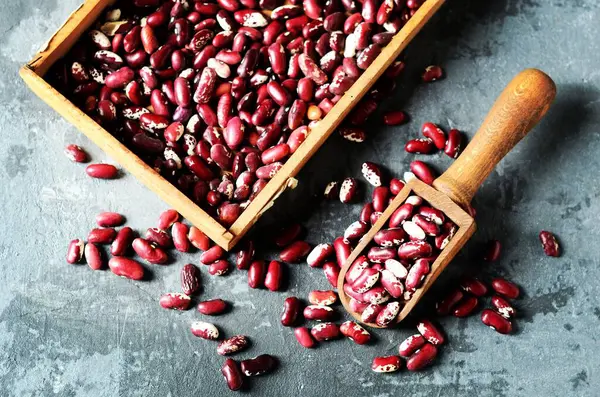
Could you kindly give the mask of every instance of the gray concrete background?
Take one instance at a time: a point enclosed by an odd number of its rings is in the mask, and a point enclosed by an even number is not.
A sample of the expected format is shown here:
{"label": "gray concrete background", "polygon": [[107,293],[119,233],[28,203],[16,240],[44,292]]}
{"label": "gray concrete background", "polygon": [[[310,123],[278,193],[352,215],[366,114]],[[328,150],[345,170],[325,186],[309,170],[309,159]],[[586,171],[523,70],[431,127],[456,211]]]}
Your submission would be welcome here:
{"label": "gray concrete background", "polygon": [[[300,175],[300,189],[283,197],[258,227],[261,234],[283,219],[300,219],[309,227],[311,243],[332,240],[358,213],[361,206],[319,202],[314,197],[330,177],[359,176],[359,164],[367,159],[384,165],[395,175],[401,175],[413,158],[402,151],[406,139],[417,136],[420,123],[431,120],[447,128],[456,126],[471,137],[501,89],[520,69],[537,66],[552,75],[558,86],[557,101],[539,127],[502,162],[476,196],[479,232],[437,286],[438,291],[464,270],[484,275],[503,274],[521,285],[526,294],[516,305],[521,313],[514,336],[501,336],[483,326],[477,316],[464,320],[442,319],[449,342],[432,368],[419,374],[403,372],[387,376],[373,374],[369,366],[374,355],[393,354],[399,342],[413,331],[410,325],[376,333],[377,344],[361,348],[347,341],[328,342],[311,351],[298,347],[290,330],[281,328],[278,321],[281,304],[286,295],[305,296],[311,289],[328,287],[322,273],[302,265],[290,266],[290,288],[284,293],[248,290],[245,273],[236,271],[224,278],[204,277],[204,298],[218,296],[236,302],[232,313],[214,320],[226,334],[245,333],[252,339],[252,347],[237,359],[270,352],[282,360],[277,373],[253,381],[245,394],[267,396],[393,396],[397,395],[538,396],[596,396],[600,394],[598,328],[600,324],[599,276],[600,150],[600,8],[596,0],[498,0],[485,2],[450,0],[437,18],[415,41],[408,52],[409,66],[394,97],[382,104],[382,109],[405,109],[413,119],[408,125],[386,129],[373,121],[368,142],[355,146],[334,135]],[[63,259],[69,239],[86,235],[97,212],[110,209],[126,214],[130,225],[140,231],[154,224],[159,212],[167,207],[129,174],[110,182],[87,179],[83,167],[68,162],[61,153],[66,143],[78,143],[87,149],[95,161],[112,161],[29,91],[16,74],[78,4],[78,0],[0,1],[0,189],[0,396],[229,396],[219,371],[222,361],[211,345],[192,336],[187,326],[201,316],[194,311],[175,313],[162,310],[156,302],[160,294],[178,288],[178,268],[187,261],[197,262],[198,254],[179,256],[175,265],[154,268],[152,282],[130,282],[106,272],[92,272],[85,266],[68,266]],[[536,237],[541,229],[553,230],[560,238],[565,254],[558,259],[544,257]],[[485,264],[476,258],[477,244],[493,236],[505,245],[499,263]],[[420,70],[429,63],[443,64],[448,78],[427,86],[413,84]],[[424,158],[441,171],[451,163],[443,154]]]}

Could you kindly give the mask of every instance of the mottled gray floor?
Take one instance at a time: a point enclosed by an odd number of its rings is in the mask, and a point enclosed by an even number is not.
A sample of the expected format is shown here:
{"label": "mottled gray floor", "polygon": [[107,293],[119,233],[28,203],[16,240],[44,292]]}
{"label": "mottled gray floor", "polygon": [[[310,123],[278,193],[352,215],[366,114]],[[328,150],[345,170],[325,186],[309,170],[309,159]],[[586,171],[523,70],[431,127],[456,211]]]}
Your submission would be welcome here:
{"label": "mottled gray floor", "polygon": [[[311,200],[329,178],[358,174],[361,161],[377,161],[399,176],[413,158],[402,151],[405,140],[417,136],[420,123],[429,120],[460,129],[471,137],[502,87],[523,67],[540,67],[558,82],[558,98],[544,121],[497,169],[476,196],[479,232],[438,288],[466,268],[476,273],[507,275],[522,286],[526,294],[517,304],[521,313],[516,334],[505,338],[484,327],[477,318],[442,320],[450,341],[434,368],[419,374],[400,373],[388,376],[374,375],[369,368],[373,355],[394,353],[399,342],[412,331],[410,327],[377,333],[378,344],[365,348],[346,341],[331,342],[311,351],[298,348],[291,332],[278,324],[280,305],[287,294],[305,295],[310,289],[327,287],[321,272],[291,265],[289,290],[283,295],[250,290],[241,271],[220,279],[205,277],[203,297],[219,296],[236,302],[232,313],[216,321],[227,334],[235,332],[249,334],[254,346],[240,358],[268,352],[282,358],[277,374],[254,380],[247,394],[266,396],[398,396],[466,395],[471,396],[599,396],[600,347],[597,331],[600,324],[599,271],[600,156],[600,9],[596,0],[520,0],[471,1],[451,0],[409,50],[409,66],[395,97],[383,103],[382,109],[405,108],[413,118],[409,125],[385,129],[374,121],[368,142],[356,146],[334,136],[301,173],[299,190],[285,196],[261,223],[261,233],[278,219],[302,219],[309,227],[313,244],[336,237],[361,207]],[[165,204],[129,175],[111,183],[87,179],[82,167],[69,163],[61,154],[65,144],[75,142],[85,147],[98,162],[111,160],[23,86],[16,72],[76,7],[77,0],[0,1],[0,178],[2,197],[0,212],[0,396],[229,396],[219,372],[222,359],[214,353],[214,346],[194,338],[187,329],[191,320],[200,317],[196,312],[174,313],[160,309],[156,301],[160,293],[178,288],[178,266],[197,259],[197,254],[179,258],[176,265],[155,269],[152,282],[135,283],[64,263],[64,252],[69,239],[87,234],[97,211],[109,209],[125,213],[132,227],[142,229],[152,225]],[[566,253],[558,260],[542,256],[536,234],[543,228],[557,232]],[[477,242],[497,237],[505,246],[500,262],[490,265],[476,259]],[[446,80],[427,86],[412,84],[419,70],[431,62],[445,66]],[[444,155],[426,157],[441,171],[450,163]]]}

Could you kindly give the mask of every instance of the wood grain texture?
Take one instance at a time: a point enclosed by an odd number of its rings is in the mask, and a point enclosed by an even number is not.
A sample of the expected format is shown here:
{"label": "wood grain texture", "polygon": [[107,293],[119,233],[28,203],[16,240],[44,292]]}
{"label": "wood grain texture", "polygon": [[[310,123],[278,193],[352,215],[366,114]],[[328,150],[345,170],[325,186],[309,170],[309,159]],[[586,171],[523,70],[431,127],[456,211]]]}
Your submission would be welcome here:
{"label": "wood grain texture", "polygon": [[282,192],[295,186],[296,182],[293,178],[335,130],[344,118],[368,91],[386,69],[400,54],[440,7],[444,4],[445,0],[427,0],[348,91],[321,122],[313,129],[304,142],[228,230],[226,229],[145,163],[61,94],[45,82],[43,76],[55,62],[62,58],[78,40],[115,0],[87,0],[79,9],[74,12],[37,55],[19,71],[22,78],[38,96],[85,134],[103,150],[160,197],[223,248],[230,251]]}
{"label": "wood grain texture", "polygon": [[469,144],[460,156],[447,170],[444,174],[434,181],[433,186],[447,195],[464,208],[467,208],[479,187],[498,163],[539,121],[548,110],[556,95],[556,88],[552,79],[542,72],[536,69],[528,69],[519,73],[502,92],[487,115],[483,123]]}

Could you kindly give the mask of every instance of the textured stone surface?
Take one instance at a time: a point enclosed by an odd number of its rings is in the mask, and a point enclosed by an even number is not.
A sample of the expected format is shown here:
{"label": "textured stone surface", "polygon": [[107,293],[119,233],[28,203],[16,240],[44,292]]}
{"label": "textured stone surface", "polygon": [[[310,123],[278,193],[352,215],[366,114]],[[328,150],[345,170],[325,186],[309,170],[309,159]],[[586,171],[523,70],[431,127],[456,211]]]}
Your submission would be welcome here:
{"label": "textured stone surface", "polygon": [[[361,206],[311,200],[332,177],[359,176],[361,161],[373,160],[400,176],[414,157],[402,152],[406,139],[417,136],[421,122],[434,121],[445,127],[457,127],[471,137],[502,87],[523,67],[538,67],[549,73],[559,85],[557,101],[541,125],[500,164],[476,197],[479,231],[437,287],[438,291],[465,267],[476,273],[505,275],[522,286],[525,294],[516,304],[520,313],[515,336],[501,336],[483,326],[477,317],[441,320],[450,340],[434,367],[420,374],[375,375],[369,368],[374,355],[394,354],[400,341],[414,330],[407,324],[397,330],[377,332],[377,344],[363,348],[346,341],[329,342],[309,351],[298,347],[290,330],[279,326],[279,313],[285,295],[306,296],[311,289],[328,287],[321,272],[301,265],[291,266],[288,292],[275,294],[247,288],[245,273],[237,272],[219,279],[205,274],[202,298],[220,297],[235,302],[233,312],[214,320],[225,334],[244,333],[252,339],[252,347],[240,359],[271,352],[282,360],[276,375],[253,379],[248,394],[266,396],[302,395],[395,396],[459,395],[464,396],[597,396],[600,392],[600,345],[597,332],[600,322],[599,250],[600,176],[600,72],[600,9],[596,0],[518,0],[476,1],[452,0],[416,41],[408,52],[409,68],[399,83],[396,96],[382,103],[382,109],[405,109],[413,119],[407,126],[384,128],[375,120],[369,128],[370,139],[360,146],[334,136],[300,174],[300,188],[284,197],[260,224],[260,232],[277,220],[299,218],[310,227],[312,244],[333,239],[358,213]],[[229,395],[219,371],[223,359],[215,354],[216,344],[194,338],[188,330],[190,322],[201,317],[197,312],[173,313],[159,308],[157,300],[161,293],[178,289],[178,267],[198,260],[197,253],[178,257],[175,265],[152,267],[153,281],[132,283],[106,272],[91,272],[85,265],[71,266],[64,262],[65,247],[72,237],[85,237],[97,212],[111,209],[126,214],[130,225],[140,231],[154,224],[164,204],[130,175],[109,182],[87,179],[82,166],[70,163],[61,153],[66,143],[77,143],[86,148],[95,161],[112,161],[29,91],[17,76],[17,71],[78,5],[77,0],[0,1],[0,186],[0,396],[206,396]],[[536,236],[542,228],[556,232],[565,250],[559,259],[544,257]],[[477,259],[477,243],[494,236],[505,245],[499,263],[486,264]],[[448,78],[428,86],[413,84],[422,68],[431,63],[443,64]],[[423,158],[442,171],[450,162],[443,154]]]}

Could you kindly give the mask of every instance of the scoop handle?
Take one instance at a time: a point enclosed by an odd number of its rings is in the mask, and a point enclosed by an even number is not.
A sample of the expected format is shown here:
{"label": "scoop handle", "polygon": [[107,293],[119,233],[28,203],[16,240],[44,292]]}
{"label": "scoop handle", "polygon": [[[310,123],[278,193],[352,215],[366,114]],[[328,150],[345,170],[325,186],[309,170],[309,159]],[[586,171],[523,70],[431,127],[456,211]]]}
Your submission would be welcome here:
{"label": "scoop handle", "polygon": [[467,208],[479,187],[498,163],[540,120],[548,110],[556,95],[556,86],[552,79],[542,71],[535,69],[526,69],[521,72],[507,85],[494,104],[474,137],[456,161],[438,178],[433,182],[433,186],[438,190],[444,193],[463,208]]}

